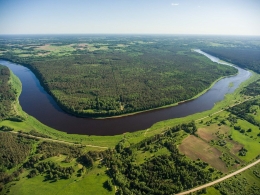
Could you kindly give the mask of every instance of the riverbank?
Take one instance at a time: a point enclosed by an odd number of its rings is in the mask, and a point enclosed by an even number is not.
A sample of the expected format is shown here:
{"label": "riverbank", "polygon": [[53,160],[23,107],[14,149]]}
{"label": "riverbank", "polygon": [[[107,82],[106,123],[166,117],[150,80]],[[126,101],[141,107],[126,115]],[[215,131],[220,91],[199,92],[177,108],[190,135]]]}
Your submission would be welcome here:
{"label": "riverbank", "polygon": [[195,96],[189,99],[178,102],[171,104],[159,107],[146,110],[136,112],[125,114],[120,115],[116,116],[106,117],[99,117],[93,118],[91,119],[96,119],[100,120],[107,119],[118,118],[130,116],[147,112],[149,112],[164,109],[172,107],[177,106],[180,104],[186,103],[190,101],[194,100],[199,97],[206,93],[209,90],[219,81],[225,78],[231,77],[236,75],[239,73],[236,73],[236,74],[228,76],[221,77],[213,82],[209,87],[201,92]]}
{"label": "riverbank", "polygon": [[[96,145],[104,147],[114,147],[120,140],[127,139],[131,144],[131,142],[135,143],[143,139],[145,133],[145,137],[153,136],[154,135],[163,132],[173,125],[179,124],[190,121],[199,119],[212,114],[222,109],[231,105],[236,101],[241,102],[245,99],[241,97],[240,92],[244,87],[258,79],[259,79],[259,75],[252,72],[252,76],[246,81],[240,85],[238,89],[234,93],[226,95],[224,100],[218,103],[210,110],[199,113],[194,114],[186,117],[172,119],[155,123],[150,128],[130,133],[126,133],[118,135],[110,136],[90,136],[74,134],[68,134],[64,132],[56,130],[43,124],[33,117],[24,112],[21,107],[18,100],[19,95],[22,89],[20,85],[14,85],[18,91],[17,96],[17,100],[15,103],[17,110],[21,116],[23,116],[26,120],[22,122],[17,122],[6,120],[0,122],[0,125],[10,126],[12,128],[16,131],[22,130],[28,132],[33,129],[44,134],[49,136],[57,140],[62,140],[74,143],[78,143],[86,145]],[[14,80],[17,84],[19,80],[14,74],[11,74],[12,80],[11,78],[12,83]]]}
{"label": "riverbank", "polygon": [[[134,112],[125,113],[116,115],[102,114],[102,110],[100,113],[95,111],[94,111],[93,115],[89,113],[84,114],[84,110],[82,111],[77,111],[72,109],[67,106],[57,98],[56,97],[43,81],[42,75],[39,72],[39,71],[29,64],[22,63],[16,60],[8,59],[7,60],[15,63],[19,63],[24,66],[31,70],[37,78],[41,85],[48,94],[53,98],[55,102],[59,107],[61,109],[65,112],[73,116],[80,117],[78,118],[96,119],[100,120],[101,119],[113,119],[122,118],[139,114],[153,112],[151,111],[156,111],[176,106],[180,104],[188,102],[197,98],[204,94],[214,86],[217,82],[226,77],[221,77],[211,83],[207,88],[200,92],[194,96],[188,99],[182,100],[181,101],[166,105],[158,107],[156,107],[144,110],[141,110]],[[229,76],[233,76],[235,75],[231,75]]]}
{"label": "riverbank", "polygon": [[[205,56],[214,62],[219,64],[231,66],[237,69],[238,71],[237,73],[232,75],[226,76],[221,77],[213,82],[209,87],[201,92],[195,96],[189,99],[181,101],[171,104],[159,107],[146,110],[136,112],[125,114],[120,115],[116,116],[106,117],[97,117],[93,119],[104,119],[115,118],[119,118],[129,116],[146,112],[158,110],[167,108],[179,105],[180,104],[188,102],[193,100],[199,97],[204,94],[209,90],[219,81],[225,78],[231,77],[237,75],[239,71],[239,69],[234,65],[230,63],[226,62],[222,60],[217,61],[213,61],[209,56],[210,55],[205,55],[203,51],[194,49],[195,50],[191,50],[195,52],[196,52]],[[212,57],[214,57],[213,55]]]}
{"label": "riverbank", "polygon": [[[221,101],[226,93],[231,93],[239,86],[241,82],[249,78],[250,74],[246,71],[241,69],[238,75],[232,77],[220,79],[219,82],[215,81],[212,88],[204,90],[203,94],[191,101],[182,102],[173,106],[164,106],[164,108],[132,115],[128,115],[127,117],[109,118],[101,120],[86,118],[79,118],[62,111],[61,109],[54,100],[42,87],[35,75],[25,67],[5,61],[0,61],[1,62],[13,70],[15,74],[19,76],[23,84],[23,92],[20,98],[21,104],[24,110],[29,114],[33,116],[43,123],[58,130],[73,134],[98,135],[120,135],[127,132],[139,131],[150,127],[157,122],[177,118],[183,118],[183,117],[208,110],[212,108],[216,102]],[[197,55],[202,58],[206,61],[210,60],[201,55]],[[231,81],[235,85],[231,88],[228,86]]]}

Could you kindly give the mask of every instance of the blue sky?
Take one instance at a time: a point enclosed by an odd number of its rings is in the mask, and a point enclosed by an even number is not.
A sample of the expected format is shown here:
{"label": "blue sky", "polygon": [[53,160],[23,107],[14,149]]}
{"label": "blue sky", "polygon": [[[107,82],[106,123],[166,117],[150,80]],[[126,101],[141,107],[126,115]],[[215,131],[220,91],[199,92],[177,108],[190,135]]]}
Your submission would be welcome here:
{"label": "blue sky", "polygon": [[0,0],[0,34],[91,34],[95,33],[102,34],[212,34],[235,35],[260,35],[260,0]]}

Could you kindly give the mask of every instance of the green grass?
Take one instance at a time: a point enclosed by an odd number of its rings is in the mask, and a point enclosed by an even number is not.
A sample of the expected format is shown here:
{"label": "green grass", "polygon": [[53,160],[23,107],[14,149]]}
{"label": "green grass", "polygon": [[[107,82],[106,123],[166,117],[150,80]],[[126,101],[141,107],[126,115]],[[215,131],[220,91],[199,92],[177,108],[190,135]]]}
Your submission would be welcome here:
{"label": "green grass", "polygon": [[[227,119],[230,112],[224,111],[217,114],[207,118],[203,120],[202,124],[199,120],[197,124],[198,128],[203,128],[202,132],[205,131],[205,133],[209,132],[206,138],[214,140],[214,144],[210,144],[216,148],[224,154],[226,155],[221,157],[228,165],[229,172],[231,170],[237,169],[236,165],[235,160],[239,160],[241,164],[247,163],[255,159],[260,153],[260,137],[256,135],[260,132],[258,127],[244,120],[238,119],[235,125],[240,127],[245,130],[245,133],[241,133],[228,125],[231,125]],[[238,151],[242,146],[248,150],[246,156],[240,156]],[[226,144],[225,146],[220,146],[216,144],[219,140],[225,140]],[[219,126],[217,125],[224,119],[227,125],[223,125]],[[204,125],[209,121],[213,122],[208,126]],[[230,134],[233,140],[230,140],[228,137]],[[247,132],[249,128],[253,131]],[[202,136],[206,136],[203,133]],[[231,166],[233,163],[235,166]],[[214,133],[214,135],[211,134]]]}
{"label": "green grass", "polygon": [[[252,130],[252,132],[247,132],[243,133],[243,134],[238,131],[233,129],[232,132],[232,136],[233,140],[238,142],[242,144],[244,148],[248,150],[246,156],[241,156],[240,158],[245,161],[248,162],[249,162],[256,158],[260,153],[260,137],[256,135],[259,133],[259,128],[246,121],[238,120],[238,124],[242,127],[241,128],[246,130],[249,128],[253,129]],[[252,135],[252,139],[251,137]]]}
{"label": "green grass", "polygon": [[[71,161],[72,162],[62,162],[66,159],[66,155],[60,155],[58,156],[54,156],[41,161],[41,162],[45,162],[50,161],[57,163],[62,167],[68,167],[73,166],[71,167],[75,166],[76,162],[77,164],[76,159],[73,158]],[[82,166],[81,164],[80,166]]]}
{"label": "green grass", "polygon": [[221,195],[221,193],[213,187],[208,187],[210,188],[206,188],[206,194],[201,194],[204,195]]}
{"label": "green grass", "polygon": [[[240,101],[244,100],[244,97],[240,96],[239,92],[242,88],[242,87],[259,78],[259,75],[254,74],[254,76],[240,86],[240,88],[233,93],[226,96],[225,100],[217,103],[212,110],[207,111],[182,118],[172,119],[159,122],[145,130],[114,136],[93,136],[69,134],[55,130],[41,123],[33,117],[23,112],[17,100],[16,105],[16,111],[27,119],[23,122],[13,122],[7,120],[0,122],[0,126],[5,125],[12,127],[17,131],[22,130],[28,132],[33,129],[50,136],[54,139],[63,140],[70,142],[110,147],[113,148],[122,138],[130,143],[136,143],[146,138],[166,131],[169,127],[208,116],[221,109],[229,105],[231,105],[236,101]],[[25,172],[22,176],[19,182],[15,182],[16,184],[12,186],[10,194],[38,194],[63,194],[75,194],[75,190],[79,194],[104,194],[114,194],[114,192],[110,192],[103,188],[102,185],[109,177],[105,173],[106,168],[97,168],[97,164],[93,169],[88,172],[84,177],[80,178],[74,176],[67,180],[61,180],[53,183],[43,182],[44,178],[43,176],[39,176],[29,179],[25,177],[29,172]],[[243,135],[233,129],[232,133],[233,139],[245,145],[245,148],[249,149],[246,157],[241,157],[247,162],[253,159],[259,151],[254,149],[259,148],[259,137],[258,141],[254,141],[248,136]],[[11,78],[11,82],[16,89],[21,92],[20,80],[12,74]],[[138,154],[136,158],[138,163],[142,163],[146,155],[147,158],[150,153],[148,150],[145,154]],[[60,162],[66,156],[64,156],[50,158],[55,162],[59,162],[61,166],[67,166],[68,164]],[[168,150],[160,149],[156,152],[151,154],[154,155],[168,154]],[[242,127],[252,126],[245,121],[239,121]],[[252,127],[252,134],[255,138],[257,131],[256,127]],[[222,112],[219,117],[224,119],[227,115],[227,112]],[[214,188],[210,188],[208,194],[217,193]],[[215,117],[216,115],[203,120],[208,120]],[[86,150],[91,150],[96,149],[87,147]],[[76,161],[71,161],[72,166]],[[198,120],[197,124],[200,125]]]}
{"label": "green grass", "polygon": [[170,155],[170,153],[168,149],[164,147],[165,148],[160,149],[156,152],[150,152],[149,150],[147,151],[137,151],[136,158],[136,162],[135,160],[136,164],[138,164],[139,165],[143,163],[150,158],[155,156],[164,155],[164,154],[166,155]]}
{"label": "green grass", "polygon": [[[254,185],[260,188],[260,178],[257,178],[253,173],[254,170],[259,171],[260,169],[260,165],[258,164],[251,168],[229,179],[224,181],[224,182],[228,182],[231,185],[232,185],[231,183],[232,179],[234,181],[243,181],[244,185],[243,187],[247,190],[253,186]],[[221,194],[218,190],[213,187],[215,186],[206,188],[207,191],[208,192],[202,195],[219,195]],[[234,186],[230,186],[233,187],[235,187]],[[232,194],[234,194],[233,192]]]}
{"label": "green grass", "polygon": [[109,178],[105,173],[106,168],[104,167],[102,168],[95,168],[88,172],[86,176],[84,176],[84,178],[79,181],[74,182],[69,185],[66,186],[63,190],[56,194],[67,195],[74,195],[76,191],[76,194],[89,195],[97,194],[104,195],[115,194],[114,188],[112,192],[109,191],[104,188],[103,187],[103,183],[109,179]]}
{"label": "green grass", "polygon": [[[69,142],[86,144],[110,147],[114,147],[120,140],[125,139],[131,143],[136,143],[142,140],[146,137],[149,137],[166,131],[169,127],[189,121],[196,120],[210,115],[217,111],[230,105],[234,104],[235,101],[241,101],[245,99],[239,94],[243,87],[256,80],[260,77],[259,75],[253,73],[252,77],[243,83],[241,85],[233,94],[229,94],[225,96],[225,100],[220,102],[216,103],[214,107],[210,110],[185,117],[167,120],[156,123],[149,128],[145,130],[141,130],[136,132],[113,136],[93,136],[70,134],[55,130],[41,123],[33,117],[22,111],[22,109],[16,101],[16,106],[19,114],[25,117],[27,121],[21,122],[13,122],[8,120],[0,122],[0,125],[6,125],[12,127],[15,131],[22,130],[28,132],[33,129],[34,129],[55,139],[67,141]],[[20,82],[18,78],[12,74],[11,78],[17,91],[21,92]]]}
{"label": "green grass", "polygon": [[[102,194],[107,195],[116,193],[113,191],[109,191],[103,187],[103,183],[109,179],[105,172],[106,168],[105,167],[97,168],[98,162],[96,162],[93,168],[89,170],[87,170],[85,174],[81,177],[77,177],[75,172],[71,178],[66,180],[62,179],[56,182],[44,181],[44,175],[39,175],[29,179],[26,177],[30,171],[26,169],[26,171],[20,175],[20,182],[12,182],[7,185],[11,186],[10,195],[18,195],[16,194],[22,195],[33,194],[38,195],[45,194],[43,195],[64,194],[78,194],[87,195],[98,194]],[[51,160],[60,164],[64,156],[59,156],[62,158],[56,157],[48,158],[46,161]],[[77,167],[73,166],[76,170],[77,172]],[[69,167],[71,163],[67,163]],[[74,164],[76,162],[71,162]]]}

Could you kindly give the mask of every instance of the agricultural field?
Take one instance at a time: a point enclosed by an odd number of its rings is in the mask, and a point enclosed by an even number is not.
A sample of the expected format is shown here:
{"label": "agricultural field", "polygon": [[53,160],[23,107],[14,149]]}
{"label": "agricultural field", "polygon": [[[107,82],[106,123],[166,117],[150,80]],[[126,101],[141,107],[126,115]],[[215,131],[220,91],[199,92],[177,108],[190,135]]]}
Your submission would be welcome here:
{"label": "agricultural field", "polygon": [[[76,191],[80,194],[95,194],[98,190],[99,194],[119,194],[144,193],[159,194],[166,191],[173,194],[190,189],[221,177],[243,167],[259,158],[260,153],[259,149],[260,139],[259,121],[260,107],[259,91],[255,90],[259,84],[259,75],[255,73],[232,94],[226,95],[225,100],[218,103],[210,110],[185,117],[162,121],[145,130],[114,136],[95,136],[67,134],[48,127],[42,124],[34,118],[23,112],[19,104],[18,97],[21,92],[21,84],[18,78],[5,68],[0,66],[1,73],[0,78],[0,85],[6,86],[0,104],[0,109],[6,109],[0,120],[1,137],[0,148],[4,150],[0,152],[0,182],[1,194],[30,194],[36,191],[40,194],[72,194]],[[259,164],[230,179],[193,194],[248,194],[259,191]],[[95,51],[90,51],[94,45],[83,43],[76,44],[69,41],[65,45],[48,45],[44,40],[41,44],[27,47],[39,52],[59,56],[66,57],[66,52],[71,54],[77,50],[93,52],[109,52],[113,46],[95,43]],[[143,46],[152,44],[155,42],[133,40],[132,42],[116,43],[117,50],[124,52],[133,45]],[[135,51],[131,55],[140,56],[141,51]],[[188,50],[182,50],[181,55],[189,54]],[[36,55],[37,63],[42,63]],[[93,67],[101,66],[94,62]],[[6,161],[5,155],[9,157],[10,161]],[[10,144],[15,148],[12,150],[6,150],[11,148]],[[199,60],[200,56],[193,56]],[[16,52],[21,53],[17,48]],[[82,66],[78,64],[73,66]],[[9,99],[5,97],[13,97]]]}
{"label": "agricultural field", "polygon": [[182,144],[179,147],[180,152],[184,154],[193,160],[201,159],[202,161],[207,163],[211,165],[211,166],[224,173],[226,173],[228,170],[225,164],[220,158],[222,154],[219,150],[211,146],[202,140],[192,135],[190,135],[190,136],[183,140]]}

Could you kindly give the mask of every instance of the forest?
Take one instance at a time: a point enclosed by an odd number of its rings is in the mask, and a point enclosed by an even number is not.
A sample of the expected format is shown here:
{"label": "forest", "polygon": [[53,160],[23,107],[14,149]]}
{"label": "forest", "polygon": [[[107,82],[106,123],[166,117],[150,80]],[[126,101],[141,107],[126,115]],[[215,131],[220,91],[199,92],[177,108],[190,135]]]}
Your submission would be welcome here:
{"label": "forest", "polygon": [[[260,100],[258,99],[254,100],[251,100],[238,105],[232,107],[227,109],[228,111],[242,119],[243,119],[259,127],[260,130],[260,122],[258,118],[257,120],[257,112],[260,106]],[[241,94],[249,96],[259,96],[260,94],[260,84],[259,80],[256,80],[256,81],[250,84],[241,91]],[[242,131],[241,130],[238,126],[237,129],[238,130]]]}
{"label": "forest", "polygon": [[[115,146],[99,151],[95,148],[90,149],[80,143],[59,143],[61,138],[44,141],[42,140],[51,137],[35,130],[31,125],[29,130],[25,130],[23,125],[19,126],[15,130],[6,125],[0,127],[0,194],[15,194],[16,190],[23,190],[22,194],[26,194],[25,190],[30,190],[34,185],[38,189],[47,189],[49,194],[55,194],[59,192],[56,188],[62,187],[64,193],[69,193],[69,187],[64,190],[64,186],[74,186],[73,191],[84,189],[80,194],[86,194],[85,186],[94,181],[94,185],[89,188],[111,194],[115,192],[115,185],[117,194],[174,194],[203,184],[221,177],[224,173],[201,158],[193,159],[182,153],[180,147],[184,139],[193,137],[199,140],[206,139],[201,136],[201,129],[210,128],[209,133],[214,140],[209,140],[207,144],[219,149],[222,154],[220,160],[227,163],[223,165],[230,168],[245,164],[244,158],[255,159],[256,155],[250,156],[253,150],[249,142],[230,157],[227,152],[232,148],[230,144],[242,145],[234,141],[237,137],[233,134],[228,134],[222,130],[229,128],[239,129],[239,134],[244,140],[249,139],[256,144],[256,149],[259,144],[259,136],[251,134],[260,131],[255,127],[245,129],[244,121],[239,121],[242,119],[256,125],[259,108],[259,98],[231,107],[218,116],[209,116],[201,121],[188,121],[181,123],[169,123],[158,133],[152,133],[146,137],[144,132],[123,135]],[[238,194],[251,194],[259,191],[258,183],[250,184],[250,179],[239,176],[218,184],[213,187],[223,194],[228,194],[232,191]],[[258,79],[243,89],[241,95],[249,95],[256,96],[260,93],[255,89],[259,84]],[[254,168],[251,172],[256,182],[259,177],[259,171]],[[13,82],[10,78],[10,71],[9,76],[5,76],[14,94]],[[17,92],[13,99],[7,102],[10,106],[17,99]],[[208,191],[204,189],[194,194],[204,194]],[[95,139],[95,136],[85,136],[89,139]],[[216,127],[216,133],[211,133],[214,129],[214,122]],[[81,181],[85,181],[83,189],[80,183]],[[17,124],[23,124],[18,121],[11,121]],[[248,119],[251,115],[255,122]],[[202,153],[207,157],[212,154]],[[11,124],[9,116],[7,123]],[[110,139],[105,137],[96,139]],[[27,123],[31,124],[27,118]],[[55,190],[51,189],[54,185]],[[31,135],[38,137],[29,137]],[[242,133],[241,130],[247,131]]]}
{"label": "forest", "polygon": [[101,117],[112,116],[143,111],[169,105],[190,99],[210,87],[213,82],[222,77],[235,74],[237,70],[231,67],[216,64],[206,59],[191,51],[191,47],[183,47],[183,41],[167,37],[142,37],[142,41],[135,37],[105,37],[107,38],[93,37],[88,38],[83,43],[81,39],[71,38],[53,38],[46,41],[39,40],[20,42],[11,39],[9,43],[2,42],[2,58],[23,64],[31,69],[38,77],[45,88],[56,100],[61,107],[65,110],[76,115],[82,116]]}
{"label": "forest", "polygon": [[120,142],[115,148],[117,150],[113,152],[104,159],[105,164],[109,167],[109,173],[113,178],[115,185],[119,186],[118,193],[116,194],[122,194],[126,195],[131,194],[156,194],[160,195],[167,194],[174,194],[194,187],[203,183],[208,182],[220,176],[221,173],[204,162],[199,159],[192,161],[184,155],[179,152],[178,145],[181,140],[189,134],[196,135],[197,128],[194,122],[193,122],[172,127],[163,134],[153,136],[128,147],[124,147],[124,141]]}
{"label": "forest", "polygon": [[248,86],[243,89],[242,93],[249,96],[255,96],[260,95],[260,80],[258,80],[254,82],[248,85]]}
{"label": "forest", "polygon": [[10,75],[10,71],[7,67],[0,65],[0,86],[1,84],[0,91],[0,106],[1,104],[0,111],[0,121],[5,119],[9,117],[9,114],[12,110],[12,103],[16,98],[16,93],[12,88],[9,82]]}
{"label": "forest", "polygon": [[[0,160],[1,164],[0,177],[0,193],[4,186],[8,183],[21,180],[20,176],[26,174],[26,178],[30,180],[35,177],[44,176],[44,182],[57,182],[60,180],[66,180],[72,177],[80,178],[95,167],[94,163],[98,162],[98,167],[108,167],[107,174],[112,179],[104,182],[104,186],[108,191],[112,191],[113,185],[117,185],[119,188],[116,194],[169,194],[182,191],[212,180],[222,174],[201,160],[192,161],[179,152],[176,144],[184,137],[190,133],[195,134],[197,128],[194,122],[191,123],[183,124],[173,127],[163,134],[148,138],[129,147],[123,140],[116,145],[114,149],[109,149],[105,151],[90,151],[86,152],[82,147],[73,145],[51,142],[40,141],[39,139],[29,138],[21,133],[17,134],[13,134],[9,132],[1,132],[1,137],[0,147],[1,151]],[[62,155],[66,156],[62,163],[51,160]],[[143,153],[152,154],[152,157],[143,159]],[[7,170],[16,167],[16,171],[8,174]],[[136,158],[142,158],[141,162],[137,163]],[[72,162],[76,162],[77,166],[74,166]],[[80,169],[77,165],[83,165]]]}
{"label": "forest", "polygon": [[253,48],[236,48],[238,47],[232,48],[228,48],[218,47],[216,48],[207,48],[202,50],[205,51],[205,52],[215,56],[221,59],[226,61],[237,65],[243,68],[255,71],[255,72],[260,73],[260,50],[258,47],[257,49]]}

